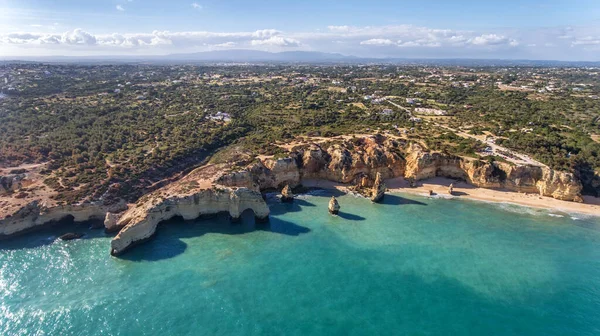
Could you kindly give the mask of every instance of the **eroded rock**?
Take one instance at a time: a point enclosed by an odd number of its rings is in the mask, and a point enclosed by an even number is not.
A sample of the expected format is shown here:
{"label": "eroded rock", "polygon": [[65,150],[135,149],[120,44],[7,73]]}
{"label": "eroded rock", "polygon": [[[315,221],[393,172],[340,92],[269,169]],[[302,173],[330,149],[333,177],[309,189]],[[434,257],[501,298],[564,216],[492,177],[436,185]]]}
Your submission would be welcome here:
{"label": "eroded rock", "polygon": [[332,196],[332,197],[329,202],[328,207],[329,212],[334,215],[336,215],[338,214],[341,207],[340,206],[335,196]]}
{"label": "eroded rock", "polygon": [[252,209],[258,221],[267,221],[269,214],[269,209],[261,194],[255,191],[245,188],[231,188],[215,186],[209,189],[195,190],[187,194],[171,195],[164,195],[160,190],[148,195],[134,206],[123,214],[116,225],[123,228],[111,242],[111,255],[119,255],[135,244],[147,240],[153,236],[159,223],[179,215],[188,221],[204,215],[215,214],[221,212],[227,212],[233,221],[239,220],[241,213],[248,209]]}
{"label": "eroded rock", "polygon": [[386,185],[385,184],[382,180],[381,174],[377,173],[375,181],[373,186],[371,190],[371,201],[374,202],[380,202],[384,197],[386,189]]}
{"label": "eroded rock", "polygon": [[292,191],[289,185],[287,185],[282,189],[281,196],[281,202],[288,203],[289,203],[293,202],[294,198],[293,192]]}
{"label": "eroded rock", "polygon": [[62,235],[58,238],[64,241],[68,241],[78,239],[84,236],[84,234],[82,233],[67,233]]}

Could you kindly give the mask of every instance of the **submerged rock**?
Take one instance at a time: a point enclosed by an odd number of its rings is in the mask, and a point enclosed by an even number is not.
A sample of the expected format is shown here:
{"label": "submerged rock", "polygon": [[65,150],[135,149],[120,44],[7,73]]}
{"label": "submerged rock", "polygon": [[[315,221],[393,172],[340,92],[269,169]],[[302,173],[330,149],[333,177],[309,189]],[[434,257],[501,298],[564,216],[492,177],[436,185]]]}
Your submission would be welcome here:
{"label": "submerged rock", "polygon": [[329,202],[328,209],[330,213],[336,215],[339,213],[340,207],[340,206],[335,196],[332,196],[332,197]]}
{"label": "submerged rock", "polygon": [[285,203],[289,203],[293,202],[294,198],[294,196],[291,189],[289,185],[287,185],[282,189],[281,196],[281,202]]}
{"label": "submerged rock", "polygon": [[71,240],[78,239],[84,236],[84,234],[82,233],[67,233],[61,236],[58,238],[64,241],[68,241]]}
{"label": "submerged rock", "polygon": [[384,182],[383,184],[381,173],[378,172],[376,176],[375,182],[372,188],[371,195],[371,201],[374,202],[378,202],[382,200],[385,194],[386,188],[386,186]]}

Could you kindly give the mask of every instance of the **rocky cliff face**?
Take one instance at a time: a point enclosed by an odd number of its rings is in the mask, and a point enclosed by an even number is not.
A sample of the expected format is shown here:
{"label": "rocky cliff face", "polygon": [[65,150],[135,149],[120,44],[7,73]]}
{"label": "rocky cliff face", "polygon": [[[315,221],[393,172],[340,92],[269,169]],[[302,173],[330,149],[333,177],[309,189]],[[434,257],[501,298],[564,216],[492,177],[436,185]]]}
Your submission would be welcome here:
{"label": "rocky cliff face", "polygon": [[48,223],[56,222],[69,217],[72,217],[74,221],[79,222],[91,220],[95,219],[102,220],[108,211],[113,208],[97,204],[66,205],[62,206],[47,207],[38,201],[32,201],[12,215],[0,220],[0,236],[9,236],[30,230]]}
{"label": "rocky cliff face", "polygon": [[581,196],[582,184],[572,173],[556,171],[546,167],[530,166],[515,166],[505,163],[492,163],[475,159],[469,159],[436,153],[431,153],[424,150],[418,145],[412,144],[408,149],[405,177],[420,180],[438,176],[462,179],[475,186],[485,188],[502,188],[512,191],[532,193],[536,193],[561,200],[582,202]]}
{"label": "rocky cliff face", "polygon": [[233,220],[238,220],[242,212],[248,209],[253,210],[258,220],[266,220],[269,214],[269,210],[261,194],[246,188],[233,189],[215,187],[184,195],[165,197],[158,193],[154,193],[147,196],[144,201],[139,202],[119,219],[117,226],[123,228],[111,242],[111,255],[121,254],[131,246],[147,239],[154,235],[158,224],[175,216],[180,216],[187,220],[195,219],[203,215],[215,214],[221,212],[228,212]]}
{"label": "rocky cliff face", "polygon": [[401,150],[403,144],[393,140],[377,136],[372,136],[333,144],[325,150],[321,147],[315,145],[296,154],[302,158],[302,178],[320,178],[345,183],[356,183],[361,176],[369,176],[373,181],[379,172],[384,179],[403,175],[405,166]]}
{"label": "rocky cliff face", "polygon": [[407,144],[382,137],[373,136],[364,138],[335,143],[325,146],[313,144],[291,153],[289,158],[277,160],[269,160],[255,164],[240,172],[225,174],[218,179],[223,185],[245,187],[261,190],[272,188],[281,188],[285,183],[295,187],[304,179],[324,179],[337,182],[354,184],[358,190],[365,190],[365,195],[372,198],[372,187],[378,173],[384,179],[399,177],[416,180],[422,180],[434,177],[444,177],[464,180],[477,187],[490,188],[501,188],[513,191],[533,193],[568,201],[581,201],[581,184],[573,174],[555,171],[545,167],[531,166],[514,166],[504,163],[490,162],[427,151],[416,143]]}
{"label": "rocky cliff face", "polygon": [[216,180],[215,183],[226,186],[230,186],[243,187],[257,191],[268,189],[282,189],[286,184],[293,188],[299,184],[301,178],[299,166],[296,158],[291,157],[276,160],[268,159],[251,165],[244,170],[240,171],[221,174]]}
{"label": "rocky cliff face", "polygon": [[366,187],[372,186],[378,173],[385,179],[404,175],[405,163],[401,150],[403,144],[386,138],[373,136],[339,143],[334,143],[326,147],[314,144],[290,153],[290,157],[276,160],[268,159],[263,162],[253,164],[241,171],[226,173],[216,179],[217,183],[228,186],[245,187],[257,190],[262,190],[274,188],[280,189],[286,185],[293,187],[299,185],[302,179],[324,179],[344,183],[349,183]]}
{"label": "rocky cliff face", "polygon": [[386,188],[381,180],[396,177],[419,180],[438,176],[461,179],[478,187],[491,188],[503,188],[514,191],[535,193],[568,201],[581,201],[582,185],[573,174],[555,171],[545,167],[512,165],[465,158],[427,151],[420,146],[379,136],[337,141],[322,145],[312,144],[289,153],[289,158],[258,161],[239,171],[230,172],[228,165],[209,165],[195,170],[182,179],[143,197],[132,207],[121,216],[106,213],[122,211],[95,204],[60,206],[48,208],[36,201],[29,203],[11,216],[0,220],[0,236],[8,236],[72,215],[75,221],[104,218],[107,231],[120,231],[111,244],[111,253],[120,254],[131,246],[152,236],[160,222],[179,215],[188,220],[203,215],[226,211],[235,221],[245,209],[252,209],[259,220],[266,220],[270,210],[260,194],[261,190],[280,189],[287,185],[294,187],[300,184],[303,179],[325,179],[338,182],[354,184],[369,197],[382,196]]}

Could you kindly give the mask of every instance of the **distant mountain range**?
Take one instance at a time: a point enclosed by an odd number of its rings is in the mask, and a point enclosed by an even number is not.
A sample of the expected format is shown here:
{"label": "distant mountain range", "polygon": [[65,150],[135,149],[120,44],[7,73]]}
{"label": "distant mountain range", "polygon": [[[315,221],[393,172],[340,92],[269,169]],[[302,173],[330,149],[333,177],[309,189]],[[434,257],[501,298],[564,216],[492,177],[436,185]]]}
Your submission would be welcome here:
{"label": "distant mountain range", "polygon": [[271,52],[237,49],[239,50],[226,50],[181,54],[138,56],[38,56],[12,57],[0,56],[0,63],[26,62],[77,63],[97,64],[116,63],[142,63],[165,64],[206,63],[295,63],[318,64],[364,64],[368,63],[405,65],[409,64],[422,65],[485,66],[551,66],[566,67],[573,66],[580,67],[584,66],[593,67],[600,67],[600,62],[562,61],[544,60],[514,60],[492,59],[420,59],[398,58],[369,58],[350,56],[334,53],[329,53],[305,51]]}

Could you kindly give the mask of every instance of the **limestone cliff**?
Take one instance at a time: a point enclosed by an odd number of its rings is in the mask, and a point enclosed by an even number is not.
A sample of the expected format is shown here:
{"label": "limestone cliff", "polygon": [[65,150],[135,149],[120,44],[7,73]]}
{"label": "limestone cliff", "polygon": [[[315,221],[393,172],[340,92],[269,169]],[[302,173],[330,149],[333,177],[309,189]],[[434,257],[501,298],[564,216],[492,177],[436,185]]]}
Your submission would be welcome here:
{"label": "limestone cliff", "polygon": [[404,159],[401,152],[402,144],[394,140],[379,136],[371,136],[332,144],[326,150],[319,146],[314,145],[296,154],[302,158],[301,165],[303,178],[320,178],[345,183],[357,183],[357,178],[367,175],[373,180],[378,172],[385,179],[403,175],[404,169]]}
{"label": "limestone cliff", "polygon": [[555,198],[560,200],[582,202],[581,196],[582,184],[572,173],[556,171],[546,167],[524,165],[516,166],[506,163],[490,162],[474,159],[468,159],[440,153],[432,153],[425,150],[419,145],[413,144],[408,147],[405,177],[420,180],[438,176],[462,179],[475,186],[485,188],[501,188],[512,191],[534,193]]}
{"label": "limestone cliff", "polygon": [[295,158],[290,157],[276,160],[269,159],[255,163],[249,166],[245,170],[239,171],[222,173],[215,181],[215,183],[226,186],[230,186],[243,187],[258,191],[268,189],[280,189],[287,185],[291,187],[296,187],[301,179],[299,166]]}
{"label": "limestone cliff", "polygon": [[178,216],[188,219],[224,211],[229,213],[233,219],[238,218],[241,212],[247,209],[252,209],[259,220],[268,218],[269,210],[259,191],[298,186],[303,179],[325,179],[338,182],[354,184],[369,197],[380,198],[385,190],[383,179],[402,177],[412,180],[421,180],[438,176],[460,179],[479,187],[498,188],[522,192],[533,192],[567,201],[581,201],[582,185],[573,174],[536,166],[515,166],[505,163],[491,162],[428,151],[420,145],[402,140],[395,140],[381,136],[369,136],[362,138],[353,138],[320,144],[309,144],[292,151],[287,158],[259,160],[239,171],[230,171],[231,165],[209,165],[196,169],[182,179],[143,197],[132,207],[121,216],[107,212],[123,211],[98,204],[88,204],[47,207],[37,201],[31,202],[12,215],[0,220],[0,236],[7,236],[71,216],[77,221],[93,219],[104,219],[107,232],[121,230],[111,243],[111,253],[120,254],[135,243],[145,240],[153,235],[159,222]]}
{"label": "limestone cliff", "polygon": [[402,176],[404,172],[405,162],[401,152],[402,144],[394,140],[376,136],[372,136],[341,142],[333,143],[326,147],[315,144],[308,145],[304,148],[289,153],[290,157],[276,160],[269,159],[251,165],[240,171],[225,173],[215,181],[221,185],[251,188],[255,190],[278,189],[286,185],[293,187],[299,185],[302,179],[324,179],[344,183],[350,183],[364,187],[372,187],[378,173],[384,179]]}
{"label": "limestone cliff", "polygon": [[222,185],[244,187],[260,190],[283,187],[286,183],[292,186],[298,185],[302,179],[324,179],[344,183],[351,183],[364,192],[367,197],[372,197],[372,187],[378,173],[383,179],[402,177],[412,180],[422,180],[438,176],[463,180],[477,187],[490,188],[501,188],[513,191],[533,193],[568,201],[581,201],[582,185],[573,174],[551,170],[547,167],[529,166],[514,166],[506,163],[490,162],[472,158],[465,158],[437,152],[429,152],[416,143],[408,144],[379,136],[372,136],[322,145],[312,144],[290,153],[290,158],[275,160],[270,159],[251,165],[242,171],[224,174],[218,180]]}
{"label": "limestone cliff", "polygon": [[[251,209],[258,220],[268,220],[269,208],[259,192],[245,187],[228,187],[220,185],[215,181],[221,179],[219,173],[227,169],[227,165],[208,165],[195,170],[180,180],[144,196],[132,207],[123,214],[115,224],[112,218],[107,217],[106,223],[121,230],[111,242],[111,254],[116,255],[121,254],[130,247],[151,237],[154,233],[158,224],[175,216],[180,216],[187,220],[194,219],[204,215],[226,212],[236,221],[244,210]],[[242,172],[238,174],[230,174],[225,180],[242,184],[250,182],[247,178],[248,173]]]}
{"label": "limestone cliff", "polygon": [[0,236],[8,236],[24,232],[49,223],[56,222],[69,217],[72,217],[74,221],[79,222],[91,220],[95,219],[100,220],[104,219],[106,212],[115,207],[109,207],[98,204],[87,203],[78,205],[68,205],[48,207],[38,201],[32,201],[13,214],[0,220]]}

